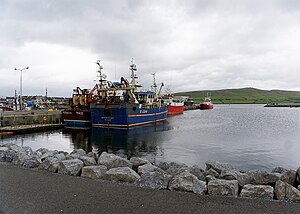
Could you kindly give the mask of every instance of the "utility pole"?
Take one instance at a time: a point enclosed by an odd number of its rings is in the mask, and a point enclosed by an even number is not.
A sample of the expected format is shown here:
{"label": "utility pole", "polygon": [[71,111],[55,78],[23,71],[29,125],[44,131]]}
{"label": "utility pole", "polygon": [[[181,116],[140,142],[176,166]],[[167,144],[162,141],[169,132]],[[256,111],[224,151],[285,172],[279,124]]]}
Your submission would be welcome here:
{"label": "utility pole", "polygon": [[22,68],[22,69],[15,68],[14,70],[16,70],[20,71],[20,110],[23,110],[23,106],[22,91],[22,74],[23,70],[29,69],[28,65],[26,68]]}

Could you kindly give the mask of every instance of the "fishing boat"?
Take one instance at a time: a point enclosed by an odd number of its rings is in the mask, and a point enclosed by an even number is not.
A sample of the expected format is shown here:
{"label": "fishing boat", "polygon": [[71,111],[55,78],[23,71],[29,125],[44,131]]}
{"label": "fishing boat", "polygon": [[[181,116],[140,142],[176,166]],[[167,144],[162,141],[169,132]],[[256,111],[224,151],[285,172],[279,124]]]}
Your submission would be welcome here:
{"label": "fishing boat", "polygon": [[138,84],[136,72],[137,70],[136,66],[133,62],[130,64],[131,78],[131,82],[122,77],[120,82],[111,82],[106,80],[106,75],[102,72],[102,68],[99,63],[99,69],[98,71],[100,80],[94,98],[90,106],[92,125],[96,127],[128,128],[142,125],[164,121],[167,117],[167,106],[161,99],[156,92],[156,84],[154,80],[153,90],[138,90],[142,86]]}
{"label": "fishing boat", "polygon": [[162,98],[165,103],[167,103],[168,107],[168,116],[176,115],[178,114],[182,114],[184,110],[184,100],[182,100],[178,97],[173,96],[173,95],[169,93],[164,95],[163,94]]}
{"label": "fishing boat", "polygon": [[199,107],[201,111],[202,110],[206,110],[213,109],[213,104],[211,98],[208,96],[206,96],[202,102],[201,102]]}
{"label": "fishing boat", "polygon": [[89,108],[89,106],[91,102],[91,91],[88,89],[82,89],[78,86],[77,88],[73,90],[73,94],[69,104],[70,108],[68,109],[63,110],[62,113],[63,121],[66,127],[71,128],[81,128],[90,127],[91,125],[91,116]]}

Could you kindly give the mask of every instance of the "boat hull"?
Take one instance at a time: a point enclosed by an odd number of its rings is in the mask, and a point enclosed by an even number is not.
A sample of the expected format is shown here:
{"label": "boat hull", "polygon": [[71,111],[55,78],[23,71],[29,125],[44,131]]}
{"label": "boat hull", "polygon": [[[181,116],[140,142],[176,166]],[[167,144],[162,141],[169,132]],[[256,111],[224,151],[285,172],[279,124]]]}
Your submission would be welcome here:
{"label": "boat hull", "polygon": [[213,105],[204,104],[200,104],[200,108],[199,106],[200,110],[206,110],[213,109]]}
{"label": "boat hull", "polygon": [[89,110],[82,110],[73,109],[69,110],[64,110],[62,113],[63,120],[66,127],[73,128],[81,128],[90,127],[91,125],[91,115]]}
{"label": "boat hull", "polygon": [[168,108],[168,116],[176,115],[181,114],[183,114],[184,109],[184,105],[177,106],[169,105]]}
{"label": "boat hull", "polygon": [[131,127],[144,125],[152,123],[160,122],[166,120],[167,116],[167,106],[158,107],[152,108],[144,108],[137,104],[121,103],[123,104],[91,104],[90,110],[91,112],[91,120],[93,126],[106,127],[127,128]]}

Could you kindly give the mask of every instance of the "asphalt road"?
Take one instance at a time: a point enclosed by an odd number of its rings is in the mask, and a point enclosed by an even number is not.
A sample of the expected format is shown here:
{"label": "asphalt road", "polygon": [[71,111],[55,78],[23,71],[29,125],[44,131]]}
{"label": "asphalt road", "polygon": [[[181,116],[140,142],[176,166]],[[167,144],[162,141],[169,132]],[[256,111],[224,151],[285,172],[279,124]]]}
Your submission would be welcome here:
{"label": "asphalt road", "polygon": [[42,171],[19,168],[9,164],[0,164],[0,213],[123,213],[170,213],[174,214],[179,213],[253,213],[300,213],[300,203],[292,203],[277,201],[271,201],[224,197],[202,196],[190,193],[176,192],[158,190],[144,189],[131,186],[78,177],[65,176]]}

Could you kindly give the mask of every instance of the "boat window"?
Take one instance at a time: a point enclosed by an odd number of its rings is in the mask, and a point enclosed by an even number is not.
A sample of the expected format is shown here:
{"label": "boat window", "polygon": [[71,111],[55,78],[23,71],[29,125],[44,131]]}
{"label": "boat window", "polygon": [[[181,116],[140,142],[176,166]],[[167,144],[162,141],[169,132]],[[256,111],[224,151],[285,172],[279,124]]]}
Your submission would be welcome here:
{"label": "boat window", "polygon": [[134,111],[136,111],[136,107],[134,105],[133,110]]}

